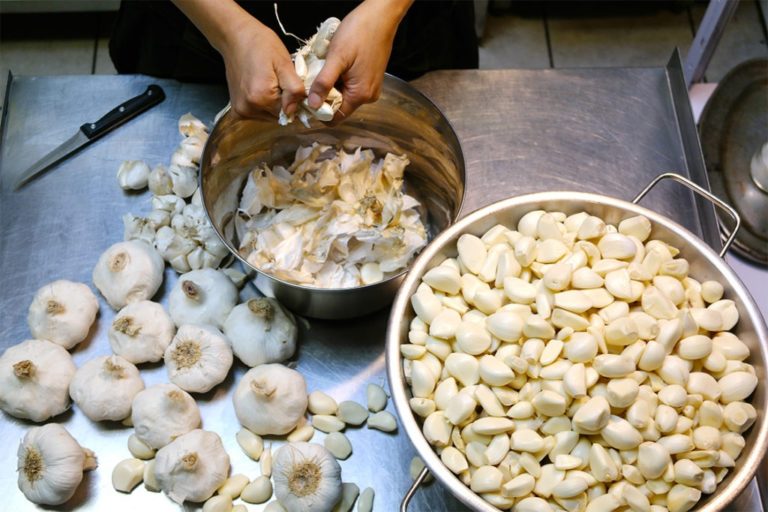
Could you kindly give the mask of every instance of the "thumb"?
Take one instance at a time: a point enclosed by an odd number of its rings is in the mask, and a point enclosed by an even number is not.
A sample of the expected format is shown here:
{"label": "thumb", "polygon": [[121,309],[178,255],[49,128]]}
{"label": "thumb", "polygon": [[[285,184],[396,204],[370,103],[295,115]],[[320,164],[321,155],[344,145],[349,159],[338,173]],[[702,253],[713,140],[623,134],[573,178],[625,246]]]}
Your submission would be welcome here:
{"label": "thumb", "polygon": [[315,79],[310,88],[308,99],[308,103],[311,108],[316,109],[320,107],[325,100],[328,94],[344,71],[344,65],[340,58],[335,58],[329,55],[329,57]]}
{"label": "thumb", "polygon": [[283,110],[287,115],[291,115],[295,111],[296,105],[305,95],[305,90],[303,81],[297,75],[293,66],[287,64],[277,67],[276,72],[279,86],[282,92],[281,105]]}

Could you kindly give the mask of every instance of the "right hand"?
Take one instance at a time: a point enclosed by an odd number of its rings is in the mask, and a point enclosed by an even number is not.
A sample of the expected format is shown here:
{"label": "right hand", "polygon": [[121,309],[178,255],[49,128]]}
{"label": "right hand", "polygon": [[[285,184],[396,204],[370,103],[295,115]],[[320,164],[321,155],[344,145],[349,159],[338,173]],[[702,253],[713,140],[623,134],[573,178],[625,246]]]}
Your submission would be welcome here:
{"label": "right hand", "polygon": [[264,111],[277,115],[281,108],[289,116],[294,113],[299,102],[306,96],[304,84],[296,73],[289,52],[278,36],[270,29],[254,18],[249,17],[231,31],[221,50],[225,65],[227,82],[233,111],[241,117],[253,117]]}

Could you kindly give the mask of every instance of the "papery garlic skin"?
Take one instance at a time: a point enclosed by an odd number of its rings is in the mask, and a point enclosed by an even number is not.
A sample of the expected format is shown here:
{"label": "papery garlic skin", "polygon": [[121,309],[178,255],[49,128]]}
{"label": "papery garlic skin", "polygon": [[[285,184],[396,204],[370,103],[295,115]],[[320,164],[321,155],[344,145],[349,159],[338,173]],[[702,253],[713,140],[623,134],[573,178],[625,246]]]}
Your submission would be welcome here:
{"label": "papery garlic skin", "polygon": [[83,479],[83,471],[96,468],[96,459],[92,452],[81,447],[65,428],[58,424],[53,423],[38,427],[33,427],[25,435],[19,447],[17,468],[19,488],[30,502],[43,505],[59,505],[70,499]]}
{"label": "papery garlic skin", "polygon": [[208,268],[189,272],[179,279],[169,295],[169,309],[170,315],[176,325],[180,326],[184,324],[211,324],[221,328],[230,312],[237,302],[238,294],[237,288],[227,276],[219,271]]}
{"label": "papery garlic skin", "polygon": [[295,428],[306,412],[308,403],[305,379],[299,372],[279,364],[264,364],[251,369],[241,379],[233,395],[233,401],[236,415],[241,424],[253,433],[260,435],[281,435],[286,434]]}
{"label": "papery garlic skin", "polygon": [[340,465],[329,451],[322,446],[314,443],[299,442],[286,444],[278,449],[273,458],[274,493],[287,512],[330,512],[340,499],[342,492]]}
{"label": "papery garlic skin", "polygon": [[0,358],[0,409],[13,416],[38,422],[44,421],[67,410],[70,404],[68,389],[76,370],[72,357],[64,348],[52,342],[43,340],[27,340],[19,344],[8,348]]}
{"label": "papery garlic skin", "polygon": [[200,411],[194,399],[186,392],[174,384],[159,384],[150,387],[138,393],[134,399],[132,406],[131,418],[135,431],[136,437],[154,449],[160,449],[181,435],[196,429],[201,423]]}
{"label": "papery garlic skin", "polygon": [[295,351],[298,330],[293,316],[283,308],[281,304],[275,299],[267,297],[250,300],[233,308],[224,324],[224,332],[232,345],[233,351],[242,362],[249,366],[253,367],[261,364],[282,362],[292,357]]}
{"label": "papery garlic skin", "polygon": [[27,319],[30,331],[34,338],[47,340],[55,343],[67,349],[71,349],[86,338],[98,312],[98,300],[89,287],[85,284],[64,280],[57,280],[42,287],[37,291],[30,305]]}
{"label": "papery garlic skin", "polygon": [[164,359],[170,382],[189,392],[204,393],[223,381],[226,377],[233,362],[233,353],[229,343],[222,333],[216,327],[209,325],[197,325],[187,324],[180,327],[165,352]]}
{"label": "papery garlic skin", "polygon": [[173,185],[171,178],[166,167],[162,164],[158,164],[153,168],[148,177],[148,189],[156,196],[161,196],[171,194]]}
{"label": "papery garlic skin", "polygon": [[174,501],[181,504],[185,501],[200,502],[207,500],[226,481],[230,466],[230,459],[216,433],[197,429],[180,436],[156,453],[155,476],[162,490]]}
{"label": "papery garlic skin", "polygon": [[146,300],[128,304],[117,313],[107,333],[113,352],[134,364],[159,361],[163,356],[175,333],[175,325],[161,304]]}
{"label": "papery garlic skin", "polygon": [[117,172],[118,182],[122,189],[127,190],[140,190],[147,187],[150,174],[150,168],[144,161],[129,161],[122,162]]}
{"label": "papery garlic skin", "polygon": [[130,416],[133,399],[145,386],[138,369],[132,363],[119,356],[113,355],[97,357],[87,362],[77,370],[69,386],[69,392],[72,399],[88,418],[94,421],[120,421]]}
{"label": "papery garlic skin", "polygon": [[194,136],[206,141],[208,135],[208,130],[205,124],[199,119],[191,113],[186,113],[179,118],[178,127],[180,134],[186,137],[190,137]]}
{"label": "papery garlic skin", "polygon": [[143,242],[136,240],[115,243],[101,255],[93,271],[93,282],[110,305],[117,310],[129,303],[151,298],[157,291],[162,283],[164,266],[163,260],[154,248]]}

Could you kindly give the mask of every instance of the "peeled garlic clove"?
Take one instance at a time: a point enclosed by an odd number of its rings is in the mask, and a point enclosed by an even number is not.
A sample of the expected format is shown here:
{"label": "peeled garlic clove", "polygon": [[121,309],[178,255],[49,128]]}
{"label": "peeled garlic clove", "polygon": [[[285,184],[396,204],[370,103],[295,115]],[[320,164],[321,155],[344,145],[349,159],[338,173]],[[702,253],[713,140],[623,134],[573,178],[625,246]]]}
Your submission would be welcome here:
{"label": "peeled garlic clove", "polygon": [[147,187],[150,170],[149,166],[144,161],[124,161],[120,166],[117,172],[118,181],[121,187],[125,190],[140,190]]}
{"label": "peeled garlic clove", "polygon": [[125,493],[129,493],[138,485],[142,482],[143,478],[145,463],[138,459],[125,459],[118,463],[113,470],[112,475],[112,483],[115,490]]}
{"label": "peeled garlic clove", "polygon": [[479,273],[485,261],[487,255],[487,251],[482,241],[474,235],[466,234],[460,236],[457,242],[457,248],[461,261],[469,270],[475,274]]}
{"label": "peeled garlic clove", "polygon": [[368,419],[367,423],[368,427],[385,432],[394,432],[397,428],[397,422],[394,416],[387,411],[381,411],[371,415]]}
{"label": "peeled garlic clove", "polygon": [[630,259],[634,257],[637,249],[634,242],[625,235],[618,233],[608,233],[599,240],[597,244],[603,258],[610,258],[622,260]]}
{"label": "peeled garlic clove", "polygon": [[128,439],[128,448],[130,452],[136,459],[147,460],[154,458],[155,454],[155,450],[151,447],[139,439],[135,434],[131,434]]}
{"label": "peeled garlic clove", "polygon": [[236,440],[245,453],[253,460],[257,460],[261,457],[264,448],[263,439],[257,435],[242,427],[236,434]]}
{"label": "peeled garlic clove", "polygon": [[339,404],[336,414],[338,418],[348,425],[359,426],[367,420],[368,416],[368,412],[365,407],[353,401],[344,401]]}
{"label": "peeled garlic clove", "polygon": [[[366,391],[368,409],[372,412],[378,412],[384,409],[386,406],[388,398],[386,393],[382,387],[375,384],[368,384]],[[311,402],[310,404],[310,411],[311,409]]]}
{"label": "peeled garlic clove", "polygon": [[314,391],[308,395],[308,408],[311,413],[317,415],[334,415],[338,409],[338,405],[334,399],[321,391]]}
{"label": "peeled garlic clove", "polygon": [[351,444],[345,435],[339,432],[332,432],[327,435],[324,440],[324,447],[339,460],[345,460],[352,454],[352,446]]}

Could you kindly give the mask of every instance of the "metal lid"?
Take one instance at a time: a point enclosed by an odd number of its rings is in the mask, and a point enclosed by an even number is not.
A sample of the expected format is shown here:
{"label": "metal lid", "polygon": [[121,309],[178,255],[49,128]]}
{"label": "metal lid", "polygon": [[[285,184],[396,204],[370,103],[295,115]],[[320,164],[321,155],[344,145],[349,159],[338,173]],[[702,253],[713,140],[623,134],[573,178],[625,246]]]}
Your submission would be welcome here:
{"label": "metal lid", "polygon": [[[752,158],[768,140],[768,59],[756,59],[742,63],[726,75],[715,90],[702,115],[699,127],[702,147],[707,167],[710,186],[713,193],[733,206],[741,216],[742,226],[735,239],[734,248],[740,255],[763,265],[768,265],[768,194],[757,185],[759,180],[751,175],[750,166]],[[733,222],[728,216],[718,211],[721,229],[727,236],[732,230]]]}

